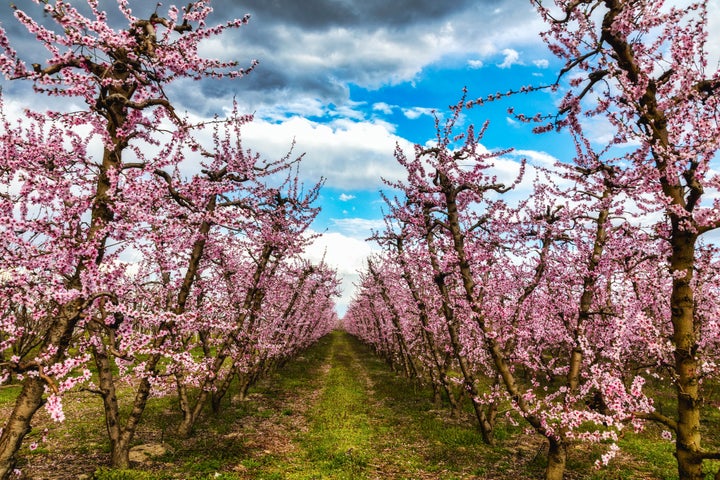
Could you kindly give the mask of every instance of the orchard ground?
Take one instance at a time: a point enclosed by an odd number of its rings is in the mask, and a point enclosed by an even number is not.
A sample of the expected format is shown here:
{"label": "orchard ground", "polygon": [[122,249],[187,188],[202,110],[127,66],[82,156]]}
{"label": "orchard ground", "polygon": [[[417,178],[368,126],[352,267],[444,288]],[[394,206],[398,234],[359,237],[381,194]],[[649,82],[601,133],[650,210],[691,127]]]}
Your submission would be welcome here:
{"label": "orchard ground", "polygon": [[[431,393],[396,375],[365,346],[343,331],[335,331],[282,369],[261,381],[243,401],[230,394],[220,416],[205,414],[190,440],[180,440],[172,432],[179,419],[174,397],[152,399],[144,423],[135,440],[138,445],[163,447],[158,454],[134,463],[134,470],[111,470],[100,399],[87,391],[75,391],[65,396],[66,422],[54,424],[43,410],[37,415],[20,457],[23,478],[65,480],[82,478],[103,480],[218,479],[527,479],[543,477],[546,448],[539,436],[524,434],[523,427],[502,421],[497,431],[497,446],[484,446],[469,411],[455,419],[449,418],[447,409],[430,401]],[[626,432],[621,443],[622,451],[605,470],[594,469],[594,463],[604,451],[602,446],[579,446],[571,452],[566,479],[669,479],[677,477],[672,443],[660,440],[659,430],[651,425],[644,433]],[[12,406],[15,387],[0,388],[0,415],[6,415]],[[710,442],[719,442],[720,415],[714,417],[715,433],[705,432]]]}

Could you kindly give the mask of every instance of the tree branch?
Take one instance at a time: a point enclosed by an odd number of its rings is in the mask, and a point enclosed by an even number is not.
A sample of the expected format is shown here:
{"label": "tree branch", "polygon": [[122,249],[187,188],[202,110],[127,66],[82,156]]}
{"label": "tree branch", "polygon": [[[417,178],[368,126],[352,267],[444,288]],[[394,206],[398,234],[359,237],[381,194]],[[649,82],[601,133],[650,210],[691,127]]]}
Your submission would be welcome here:
{"label": "tree branch", "polygon": [[162,178],[166,181],[168,187],[168,191],[173,199],[182,206],[194,211],[196,210],[194,205],[191,200],[190,200],[181,194],[174,188],[171,176],[166,172],[160,169],[155,169],[154,174]]}
{"label": "tree branch", "polygon": [[677,422],[673,419],[664,415],[663,415],[656,411],[646,413],[644,412],[637,412],[633,414],[636,418],[647,420],[650,420],[661,424],[677,432],[678,426]]}

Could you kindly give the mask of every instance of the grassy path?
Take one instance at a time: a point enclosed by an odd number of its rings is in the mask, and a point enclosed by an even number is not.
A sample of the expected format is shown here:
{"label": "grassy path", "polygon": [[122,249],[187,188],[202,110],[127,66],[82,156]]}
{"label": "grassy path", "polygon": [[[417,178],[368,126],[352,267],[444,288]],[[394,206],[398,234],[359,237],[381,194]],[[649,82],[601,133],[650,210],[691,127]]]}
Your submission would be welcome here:
{"label": "grassy path", "polygon": [[[515,480],[543,478],[546,448],[537,436],[521,434],[521,429],[500,421],[496,428],[497,446],[491,447],[484,444],[469,412],[461,419],[449,419],[447,409],[432,404],[430,392],[420,390],[393,372],[365,346],[344,332],[335,331],[310,350],[303,362],[290,364],[276,376],[273,386],[280,393],[295,392],[283,404],[293,404],[294,422],[287,424],[290,441],[283,453],[277,454],[270,448],[259,462],[244,473],[243,479],[309,480],[314,479],[363,480],[438,479],[449,480],[472,479]],[[635,456],[622,454],[622,464],[613,469],[595,470],[592,465],[602,450],[577,451],[568,462],[567,480],[670,479],[674,468],[669,443],[633,443],[635,436],[628,433],[625,447],[630,451],[642,447]]]}
{"label": "grassy path", "polygon": [[[293,448],[271,461],[262,462],[246,472],[246,478],[271,479],[423,479],[482,478],[481,460],[476,449],[481,440],[473,428],[466,425],[448,423],[444,411],[434,411],[427,394],[413,391],[413,387],[395,376],[386,366],[353,338],[342,332],[334,332],[316,352],[321,354],[317,367],[306,371],[307,380],[295,401],[301,406],[304,425],[293,434]],[[280,384],[287,381],[296,382],[303,373],[285,372]]]}
{"label": "grassy path", "polygon": [[373,457],[372,451],[374,438],[373,409],[371,403],[370,381],[364,364],[358,361],[356,351],[351,348],[348,337],[337,333],[333,335],[326,364],[320,381],[323,386],[317,402],[311,407],[311,422],[309,431],[298,437],[298,442],[302,449],[302,454],[294,458],[294,463],[286,474],[296,473],[299,478],[333,474],[338,478],[357,478],[367,471],[369,463]]}

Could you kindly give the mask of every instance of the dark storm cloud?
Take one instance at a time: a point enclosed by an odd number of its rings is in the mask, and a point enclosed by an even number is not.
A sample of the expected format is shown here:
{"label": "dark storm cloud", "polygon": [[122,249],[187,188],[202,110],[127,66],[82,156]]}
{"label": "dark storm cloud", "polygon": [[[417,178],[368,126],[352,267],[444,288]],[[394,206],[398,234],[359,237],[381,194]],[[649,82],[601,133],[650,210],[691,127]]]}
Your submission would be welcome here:
{"label": "dark storm cloud", "polygon": [[[233,34],[223,53],[242,62],[257,59],[261,62],[256,72],[237,83],[232,92],[241,96],[251,110],[261,109],[266,102],[278,96],[313,100],[320,99],[326,103],[340,104],[348,100],[348,84],[371,88],[412,80],[427,66],[447,56],[484,55],[506,48],[503,42],[523,42],[533,29],[526,26],[535,17],[527,0],[467,0],[448,2],[433,0],[402,0],[391,2],[384,0],[311,0],[307,1],[287,0],[219,0],[214,3],[216,20],[251,14],[251,23]],[[518,28],[511,37],[501,38],[503,30],[514,25]],[[223,95],[216,88],[212,94]]]}
{"label": "dark storm cloud", "polygon": [[245,1],[221,0],[215,3],[217,13],[231,12],[237,14],[250,13],[261,21],[270,24],[281,23],[307,29],[324,29],[332,27],[355,27],[372,28],[382,26],[390,26],[399,27],[411,25],[418,21],[431,23],[465,10],[470,5],[480,3],[498,3],[494,0],[484,1],[468,0],[449,2],[443,2],[435,0],[404,0],[389,2],[385,0],[367,0],[363,1],[345,0],[311,0],[307,1],[287,0],[251,0]]}
{"label": "dark storm cloud", "polygon": [[[532,16],[527,0],[462,0],[451,2],[432,0],[367,0],[363,1],[343,0],[217,0],[211,3],[215,10],[209,23],[219,23],[251,13],[251,23],[203,46],[205,56],[239,61],[241,65],[249,65],[254,58],[261,62],[252,74],[238,81],[210,82],[192,86],[186,97],[187,108],[201,114],[215,113],[235,96],[246,110],[260,112],[271,110],[277,112],[279,102],[283,102],[291,113],[307,114],[303,109],[307,105],[314,109],[320,104],[344,105],[349,100],[348,85],[353,84],[370,89],[412,80],[426,67],[448,56],[482,56],[503,49],[508,42],[521,42],[529,29],[525,26]],[[27,63],[41,61],[48,56],[16,21],[8,4],[0,0],[0,21]],[[158,7],[156,1],[130,0],[135,15],[146,17],[156,9],[163,14],[171,2]],[[125,21],[112,0],[100,0],[101,8],[106,8],[112,27],[121,28]],[[50,20],[42,13],[42,7],[28,1],[21,4],[44,24]],[[85,0],[75,0],[72,5],[87,8]],[[508,26],[517,26],[516,32],[506,35]]]}

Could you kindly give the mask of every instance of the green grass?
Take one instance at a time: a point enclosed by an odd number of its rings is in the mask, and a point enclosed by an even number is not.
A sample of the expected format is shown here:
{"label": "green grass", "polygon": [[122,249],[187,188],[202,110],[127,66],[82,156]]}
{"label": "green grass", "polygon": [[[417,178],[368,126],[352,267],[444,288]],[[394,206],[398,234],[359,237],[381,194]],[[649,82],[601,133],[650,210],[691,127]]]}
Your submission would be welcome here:
{"label": "green grass", "polygon": [[367,395],[367,386],[357,374],[357,368],[352,365],[358,360],[353,357],[343,343],[348,338],[336,335],[330,350],[331,366],[326,376],[324,389],[317,404],[312,408],[311,415],[312,421],[310,431],[300,438],[300,444],[305,452],[304,466],[310,465],[310,469],[304,468],[297,478],[311,478],[315,476],[330,478],[367,478],[367,469],[369,460],[372,456],[372,445],[373,429],[371,425],[370,400]]}
{"label": "green grass", "polygon": [[9,385],[0,385],[0,405],[9,404],[14,402],[21,390],[21,386],[16,384]]}

